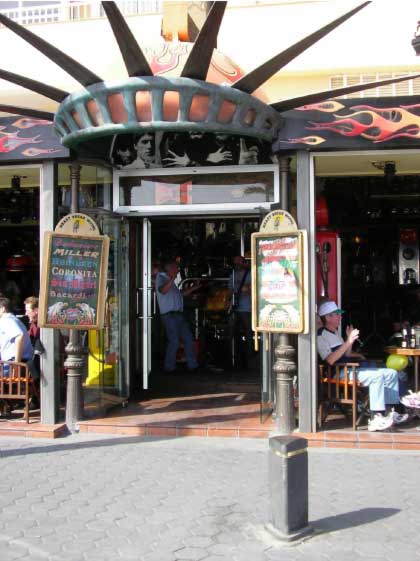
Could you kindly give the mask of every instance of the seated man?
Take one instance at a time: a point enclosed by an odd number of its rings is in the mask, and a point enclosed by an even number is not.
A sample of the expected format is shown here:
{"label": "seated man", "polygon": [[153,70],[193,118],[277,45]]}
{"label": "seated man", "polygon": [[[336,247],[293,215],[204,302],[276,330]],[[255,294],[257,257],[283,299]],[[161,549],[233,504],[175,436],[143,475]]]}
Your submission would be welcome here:
{"label": "seated man", "polygon": [[[399,372],[386,368],[361,367],[357,368],[357,380],[369,389],[369,398],[372,417],[368,424],[368,431],[378,431],[387,429],[394,424],[398,424],[407,420],[409,415],[400,415],[390,407],[398,405],[400,400],[399,389]],[[334,301],[326,301],[319,306],[318,313],[323,325],[318,331],[317,338],[317,345],[318,353],[323,361],[328,365],[332,365],[342,362],[354,361],[356,362],[364,359],[363,355],[352,350],[352,346],[359,336],[359,330],[350,325],[346,329],[346,342],[338,332],[343,311],[338,308]],[[384,414],[387,409],[391,409],[385,417]],[[401,377],[406,377],[405,373],[400,373]]]}
{"label": "seated man", "polygon": [[30,338],[25,326],[15,315],[10,312],[10,300],[6,298],[0,297],[0,351],[1,361],[30,362],[33,358],[33,350]]}
{"label": "seated man", "polygon": [[[31,364],[33,356],[33,350],[29,335],[24,324],[13,314],[10,311],[10,300],[4,297],[0,297],[0,356],[1,360],[6,361],[24,362],[28,364],[31,370]],[[11,411],[13,403],[8,400],[7,404],[3,404],[3,415]],[[5,377],[9,376],[9,365],[4,365],[3,373]]]}

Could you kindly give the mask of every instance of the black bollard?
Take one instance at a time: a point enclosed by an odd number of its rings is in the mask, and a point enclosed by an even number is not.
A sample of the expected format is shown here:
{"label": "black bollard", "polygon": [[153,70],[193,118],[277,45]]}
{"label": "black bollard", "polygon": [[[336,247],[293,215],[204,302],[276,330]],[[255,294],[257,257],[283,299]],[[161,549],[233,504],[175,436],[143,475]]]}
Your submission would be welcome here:
{"label": "black bollard", "polygon": [[307,439],[291,436],[277,436],[269,439],[269,480],[272,521],[267,527],[278,539],[289,542],[303,538],[312,532],[312,528],[308,524],[308,466]]}

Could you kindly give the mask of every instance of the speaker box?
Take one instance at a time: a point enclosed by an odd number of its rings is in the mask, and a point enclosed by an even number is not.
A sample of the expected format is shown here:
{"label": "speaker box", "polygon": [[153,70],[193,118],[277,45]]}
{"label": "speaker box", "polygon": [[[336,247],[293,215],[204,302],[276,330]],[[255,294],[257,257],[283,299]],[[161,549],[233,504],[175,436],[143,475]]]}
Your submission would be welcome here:
{"label": "speaker box", "polygon": [[416,229],[412,228],[408,229],[400,230],[399,259],[399,285],[415,285],[419,284],[420,261],[419,256],[419,246],[418,233]]}

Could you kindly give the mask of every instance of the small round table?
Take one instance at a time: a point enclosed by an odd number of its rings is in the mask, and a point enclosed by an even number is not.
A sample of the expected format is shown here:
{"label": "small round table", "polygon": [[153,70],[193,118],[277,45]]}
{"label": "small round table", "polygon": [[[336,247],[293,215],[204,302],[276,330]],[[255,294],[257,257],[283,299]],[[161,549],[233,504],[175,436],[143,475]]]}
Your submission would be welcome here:
{"label": "small round table", "polygon": [[413,357],[414,367],[414,391],[417,392],[419,391],[418,385],[419,365],[420,348],[405,348],[390,346],[385,347],[385,351],[390,354],[409,356]]}

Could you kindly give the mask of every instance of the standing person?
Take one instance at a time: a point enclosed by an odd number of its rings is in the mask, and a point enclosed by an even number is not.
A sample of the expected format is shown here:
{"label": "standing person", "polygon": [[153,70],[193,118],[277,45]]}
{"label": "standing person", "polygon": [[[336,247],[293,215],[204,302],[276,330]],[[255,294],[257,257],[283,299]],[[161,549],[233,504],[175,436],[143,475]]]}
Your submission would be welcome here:
{"label": "standing person", "polygon": [[235,354],[234,361],[236,366],[240,368],[248,368],[250,359],[252,355],[252,333],[251,310],[251,273],[247,262],[245,258],[241,256],[235,256],[233,262],[233,270],[230,276],[228,285],[229,291],[229,296],[228,305],[233,315],[233,331]]}
{"label": "standing person", "polygon": [[40,339],[40,329],[38,326],[38,317],[39,299],[36,297],[32,296],[28,297],[24,300],[25,310],[25,314],[29,320],[29,326],[28,333],[34,350],[37,343]]}
{"label": "standing person", "polygon": [[[369,389],[369,399],[372,418],[369,422],[368,431],[379,431],[384,430],[395,424],[400,424],[408,419],[408,414],[402,415],[391,409],[388,414],[384,416],[385,410],[398,405],[400,401],[399,382],[399,375],[406,377],[405,373],[399,373],[393,369],[358,366],[357,371],[357,380]],[[320,358],[330,366],[342,362],[346,362],[350,359],[363,360],[364,356],[352,350],[353,345],[359,336],[359,330],[350,325],[346,329],[346,341],[342,338],[338,331],[341,323],[341,316],[344,312],[332,301],[326,301],[319,306],[318,313],[323,325],[317,332],[317,348]]]}
{"label": "standing person", "polygon": [[40,338],[40,329],[38,325],[38,317],[39,299],[36,297],[32,296],[24,299],[25,309],[25,314],[29,320],[29,327],[28,332],[32,345],[34,353],[33,361],[39,378],[40,370],[40,355],[44,353],[45,351]]}
{"label": "standing person", "polygon": [[39,300],[36,296],[26,297],[24,301],[25,309],[25,314],[29,320],[28,334],[30,338],[33,349],[33,358],[30,364],[31,368],[31,374],[34,380],[37,391],[37,394],[33,395],[31,399],[31,407],[37,408],[40,405],[39,400],[39,391],[41,367],[40,360],[40,355],[44,353],[45,351],[40,338],[40,329],[38,325],[38,318]]}
{"label": "standing person", "polygon": [[181,339],[183,343],[188,370],[192,372],[198,370],[198,363],[194,353],[193,342],[193,336],[189,326],[183,315],[183,297],[195,291],[199,288],[199,284],[194,285],[188,289],[181,292],[175,282],[179,271],[178,264],[174,261],[170,261],[164,264],[163,271],[157,273],[156,280],[156,291],[160,314],[165,329],[167,340],[164,362],[164,368],[165,372],[170,373],[176,371],[176,355]]}

